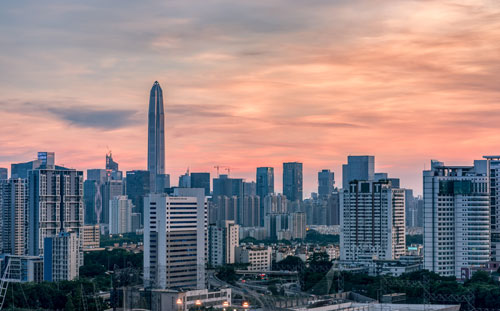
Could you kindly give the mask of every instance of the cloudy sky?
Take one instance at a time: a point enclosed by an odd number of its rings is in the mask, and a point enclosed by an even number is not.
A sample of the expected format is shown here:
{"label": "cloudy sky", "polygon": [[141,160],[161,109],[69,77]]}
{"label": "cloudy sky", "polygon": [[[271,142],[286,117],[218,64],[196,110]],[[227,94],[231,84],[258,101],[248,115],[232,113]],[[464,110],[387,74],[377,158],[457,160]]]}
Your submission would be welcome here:
{"label": "cloudy sky", "polygon": [[57,163],[80,169],[104,167],[104,154],[110,148],[123,170],[146,169],[148,94],[154,81],[158,79],[164,91],[166,110],[166,163],[175,185],[178,175],[186,170],[215,172],[214,165],[231,166],[231,176],[255,180],[255,166],[275,166],[277,189],[281,191],[281,162],[300,161],[304,162],[305,194],[316,190],[316,172],[324,167],[334,170],[340,185],[341,165],[349,154],[372,154],[376,156],[376,170],[402,179],[402,185],[421,192],[421,173],[433,158],[452,164],[468,164],[486,154],[500,154],[500,3],[496,0],[282,0],[248,1],[213,0],[195,1],[22,1],[3,1],[0,5],[0,167],[33,159],[38,151],[55,151]]}

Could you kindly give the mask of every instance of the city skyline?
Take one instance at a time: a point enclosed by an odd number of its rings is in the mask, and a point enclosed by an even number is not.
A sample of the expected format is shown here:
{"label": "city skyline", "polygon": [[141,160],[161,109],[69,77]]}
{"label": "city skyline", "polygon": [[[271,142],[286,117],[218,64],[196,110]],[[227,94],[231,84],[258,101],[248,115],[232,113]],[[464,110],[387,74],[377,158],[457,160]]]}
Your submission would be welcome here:
{"label": "city skyline", "polygon": [[[148,90],[155,79],[163,85],[167,130],[166,170],[174,179],[188,168],[196,172],[208,171],[215,177],[214,165],[229,165],[233,177],[255,180],[255,167],[274,166],[276,191],[281,192],[282,163],[296,161],[304,163],[304,196],[317,189],[317,172],[328,168],[336,173],[336,186],[341,179],[341,166],[349,155],[375,155],[377,171],[401,178],[401,186],[422,194],[422,171],[429,168],[431,158],[457,165],[500,152],[500,143],[494,140],[499,129],[498,90],[498,61],[495,55],[499,32],[499,5],[494,2],[469,1],[465,4],[457,1],[390,1],[380,4],[362,1],[332,3],[317,1],[314,6],[293,2],[285,6],[283,2],[260,3],[240,2],[156,4],[155,13],[142,4],[70,4],[55,2],[48,5],[27,1],[29,5],[4,3],[0,12],[0,24],[5,31],[0,34],[4,49],[0,63],[3,74],[0,78],[0,122],[2,129],[0,167],[33,159],[38,150],[56,151],[60,163],[79,170],[104,167],[104,154],[111,149],[122,170],[146,169]],[[106,14],[106,5],[114,14]]]}

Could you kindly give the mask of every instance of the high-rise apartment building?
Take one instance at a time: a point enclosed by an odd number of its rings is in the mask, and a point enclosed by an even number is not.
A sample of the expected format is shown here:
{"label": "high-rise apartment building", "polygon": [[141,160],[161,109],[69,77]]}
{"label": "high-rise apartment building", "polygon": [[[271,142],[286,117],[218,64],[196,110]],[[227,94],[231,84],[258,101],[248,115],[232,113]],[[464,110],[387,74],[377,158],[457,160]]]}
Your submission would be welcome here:
{"label": "high-rise apartment building", "polygon": [[294,239],[304,239],[306,236],[306,214],[302,212],[297,212],[295,213],[291,213],[289,216],[288,227],[289,225],[289,230],[291,233],[291,238]]}
{"label": "high-rise apartment building", "polygon": [[0,180],[0,202],[1,238],[1,253],[21,256],[27,254],[27,244],[28,232],[27,228],[28,222],[28,196],[27,183],[26,179],[19,179]]}
{"label": "high-rise apartment building", "polygon": [[177,195],[190,194],[190,196],[168,196],[164,194],[150,194],[145,200],[144,253],[144,271],[145,287],[160,288],[205,288],[205,268],[207,252],[207,204],[203,189],[187,189],[179,188],[178,190],[190,190],[196,192],[189,192],[177,191]]}
{"label": "high-rise apartment building", "polygon": [[281,194],[275,194],[271,193],[273,194],[268,194],[264,199],[264,215],[260,215],[263,219],[267,214],[274,213],[288,213],[287,202],[287,197]]}
{"label": "high-rise apartment building", "polygon": [[110,200],[109,207],[109,234],[120,234],[125,233],[132,232],[132,202],[127,196],[119,195]]}
{"label": "high-rise apartment building", "polygon": [[238,216],[238,224],[244,227],[256,227],[260,226],[260,221],[261,217],[260,212],[260,197],[253,195],[246,195],[239,199],[243,201],[242,208]]}
{"label": "high-rise apartment building", "polygon": [[303,164],[298,162],[290,162],[286,163],[283,163],[283,193],[290,201],[294,202],[298,201],[301,202],[303,198]]}
{"label": "high-rise apartment building", "polygon": [[165,121],[162,90],[158,82],[156,80],[150,92],[148,120],[148,171],[151,172],[151,191],[163,193],[165,186],[164,182],[165,170],[165,130],[164,123]]}
{"label": "high-rise apartment building", "polygon": [[374,156],[362,155],[364,156],[348,156],[348,163],[343,165],[342,170],[342,180],[343,182],[342,187],[347,188],[350,182],[356,180],[374,180],[374,170],[375,166],[374,163],[375,161]]}
{"label": "high-rise apartment building", "polygon": [[192,172],[191,175],[191,187],[194,188],[203,188],[205,191],[205,196],[209,196],[210,194],[210,173],[198,173]]}
{"label": "high-rise apartment building", "polygon": [[342,228],[340,236],[341,260],[367,261],[377,259],[391,260],[396,259],[405,254],[405,194],[404,189],[396,189],[392,187],[389,181],[351,181],[348,188],[344,188],[340,196],[341,216],[340,221]]}
{"label": "high-rise apartment building", "polygon": [[318,172],[318,194],[320,197],[324,197],[329,195],[333,193],[334,189],[334,173],[327,169],[324,169],[320,172]]}
{"label": "high-rise apartment building", "polygon": [[490,183],[489,181],[490,193],[490,215],[491,237],[491,261],[497,262],[500,261],[500,156],[495,155],[493,156],[487,156],[483,157],[487,160],[487,168],[489,171]]}
{"label": "high-rise apartment building", "polygon": [[249,182],[243,182],[243,194],[246,196],[255,196],[257,195],[256,190],[256,183],[253,181]]}
{"label": "high-rise apartment building", "polygon": [[476,267],[486,264],[490,259],[490,203],[490,196],[489,173],[486,160],[474,161],[474,166],[445,166],[443,162],[431,161],[431,169],[423,172],[424,186],[423,192],[424,196],[424,268],[444,276],[453,276],[460,279],[467,278],[470,267]]}
{"label": "high-rise apartment building", "polygon": [[50,166],[41,166],[40,168],[29,172],[29,212],[28,241],[29,255],[39,255],[43,254],[44,240],[47,237],[55,237],[62,231],[72,231],[76,233],[77,237],[81,237],[81,231],[84,224],[83,191],[83,172],[72,169],[63,169],[47,168]]}
{"label": "high-rise apartment building", "polygon": [[239,246],[239,225],[235,224],[234,221],[221,221],[216,224],[212,224],[209,226],[208,237],[208,264],[213,267],[221,266],[225,264],[231,264],[235,263],[235,247]]}
{"label": "high-rise apartment building", "polygon": [[80,262],[83,262],[81,250],[81,242],[76,233],[74,232],[59,232],[57,235],[44,238],[44,268],[44,281],[55,282],[73,280],[79,276],[79,272]]}

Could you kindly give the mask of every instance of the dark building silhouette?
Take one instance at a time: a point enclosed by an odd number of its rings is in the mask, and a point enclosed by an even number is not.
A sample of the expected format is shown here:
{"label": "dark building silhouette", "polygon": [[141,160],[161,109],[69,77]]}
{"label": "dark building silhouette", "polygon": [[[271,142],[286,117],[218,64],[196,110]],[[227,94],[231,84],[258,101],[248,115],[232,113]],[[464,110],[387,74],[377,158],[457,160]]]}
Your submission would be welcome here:
{"label": "dark building silhouette", "polygon": [[140,218],[144,220],[144,197],[151,192],[150,183],[151,180],[149,171],[139,170],[132,171],[127,171],[126,176],[126,194],[130,200],[131,199],[134,206],[134,212],[142,214]]}
{"label": "dark building silhouette", "polygon": [[327,169],[324,169],[320,172],[318,172],[318,195],[321,197],[327,196],[333,193],[334,189],[334,173]]}
{"label": "dark building silhouette", "polygon": [[165,144],[164,111],[162,90],[158,82],[156,80],[150,92],[148,120],[148,169],[151,173],[151,190],[154,192],[163,192],[165,187]]}
{"label": "dark building silhouette", "polygon": [[208,196],[210,195],[210,173],[191,173],[191,187],[194,188],[201,188],[205,189],[205,195]]}
{"label": "dark building silhouette", "polygon": [[283,163],[283,193],[289,200],[293,202],[298,201],[302,201],[303,197],[303,164],[298,162],[290,162],[286,163]]}

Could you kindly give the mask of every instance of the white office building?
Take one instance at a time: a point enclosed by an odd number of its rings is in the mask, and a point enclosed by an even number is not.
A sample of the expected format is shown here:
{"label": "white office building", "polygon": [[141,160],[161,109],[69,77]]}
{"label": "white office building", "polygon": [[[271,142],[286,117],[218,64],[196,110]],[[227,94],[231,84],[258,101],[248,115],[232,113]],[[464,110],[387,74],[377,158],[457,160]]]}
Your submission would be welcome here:
{"label": "white office building", "polygon": [[340,236],[341,260],[368,261],[375,259],[382,259],[389,260],[396,259],[405,254],[405,190],[393,188],[389,181],[351,181],[348,187],[343,189],[340,198],[340,223],[343,224]]}
{"label": "white office building", "polygon": [[125,233],[132,232],[132,212],[133,206],[132,202],[127,196],[122,195],[116,196],[110,200],[109,205],[109,234],[120,234]]}
{"label": "white office building", "polygon": [[445,166],[443,162],[432,161],[430,170],[424,171],[424,268],[444,276],[454,276],[461,279],[469,268],[486,264],[490,258],[490,199],[489,174],[486,160],[474,161],[474,166]]}
{"label": "white office building", "polygon": [[234,221],[227,220],[225,221],[220,221],[216,224],[209,225],[208,242],[208,261],[210,265],[214,267],[221,266],[225,264],[231,264],[235,263],[235,249],[239,244],[239,225],[235,224]]}
{"label": "white office building", "polygon": [[195,288],[200,289],[205,288],[205,270],[207,246],[207,206],[204,189],[190,188],[177,188],[174,196],[169,196],[165,194],[151,194],[145,198],[144,255],[144,271],[145,287],[149,287],[162,289],[169,288]]}

